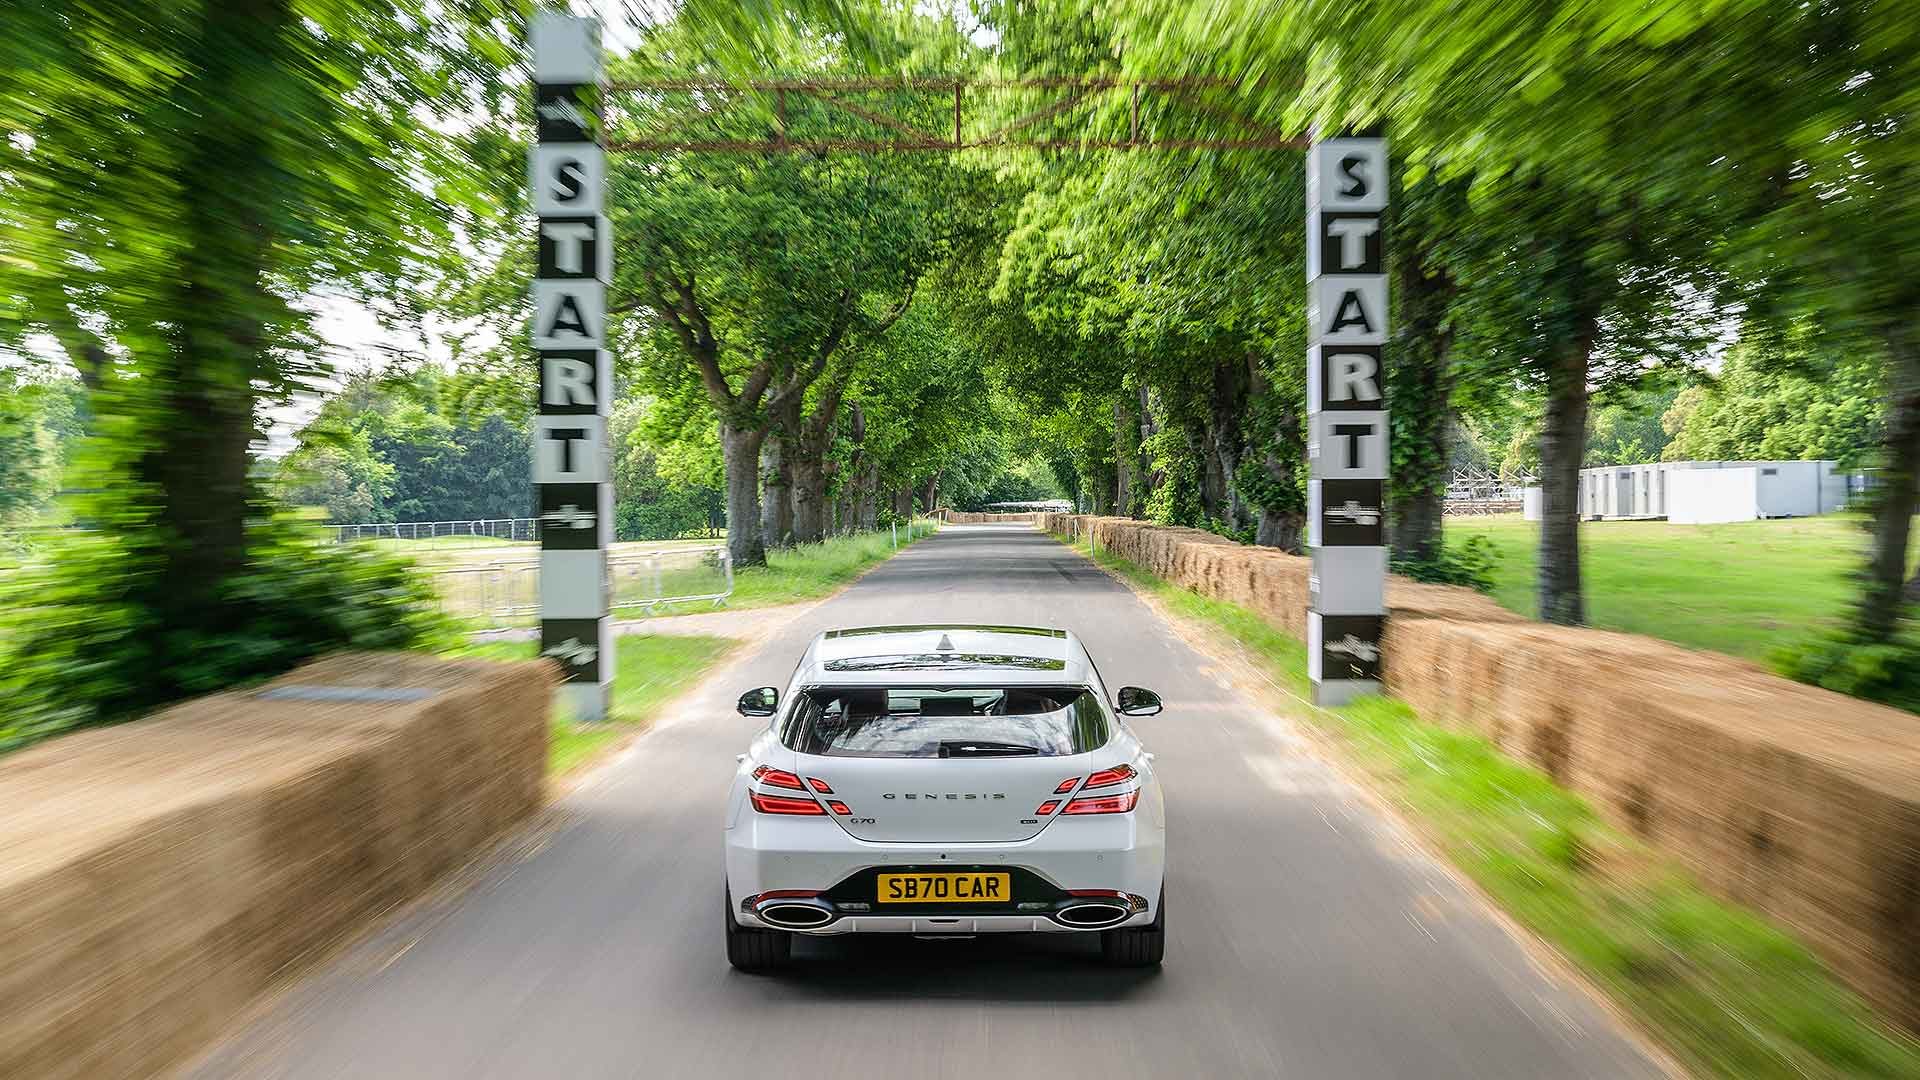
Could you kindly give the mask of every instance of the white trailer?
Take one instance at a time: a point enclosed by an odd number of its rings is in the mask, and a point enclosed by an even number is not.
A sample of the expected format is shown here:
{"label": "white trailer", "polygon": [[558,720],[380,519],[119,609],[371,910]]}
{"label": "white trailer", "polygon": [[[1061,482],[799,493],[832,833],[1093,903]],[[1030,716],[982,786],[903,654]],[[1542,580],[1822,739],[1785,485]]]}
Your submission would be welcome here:
{"label": "white trailer", "polygon": [[[1664,518],[1677,523],[1700,523],[1818,515],[1843,509],[1849,497],[1848,477],[1831,461],[1681,461],[1582,469],[1577,503],[1580,517],[1587,520],[1652,520]],[[1539,520],[1538,496],[1529,497],[1525,510],[1527,520]]]}
{"label": "white trailer", "polygon": [[1829,461],[1779,461],[1775,462],[1727,463],[1721,468],[1691,472],[1675,479],[1669,520],[1677,523],[1700,524],[1820,515],[1842,509],[1847,497],[1847,478]]}

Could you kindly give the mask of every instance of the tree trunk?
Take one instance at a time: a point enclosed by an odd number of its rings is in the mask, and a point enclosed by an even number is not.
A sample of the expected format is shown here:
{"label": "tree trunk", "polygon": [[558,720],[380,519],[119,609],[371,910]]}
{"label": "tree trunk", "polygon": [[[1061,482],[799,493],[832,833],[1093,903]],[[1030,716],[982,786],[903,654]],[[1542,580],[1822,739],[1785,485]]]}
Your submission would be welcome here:
{"label": "tree trunk", "polygon": [[[803,416],[797,400],[791,416],[783,422],[793,434],[786,448],[786,458],[792,473],[794,511],[793,532],[797,542],[817,542],[836,529],[845,517],[840,506],[827,503],[827,487],[833,473],[827,459],[834,442],[836,423],[843,395],[851,369],[845,369],[824,383],[812,414]],[[851,435],[856,444],[864,435],[864,420],[856,405],[850,420]]]}
{"label": "tree trunk", "polygon": [[1253,520],[1253,516],[1250,506],[1240,494],[1237,488],[1229,484],[1228,515],[1225,523],[1229,531],[1237,536],[1242,535],[1244,531]]}
{"label": "tree trunk", "polygon": [[1587,434],[1590,356],[1598,320],[1584,318],[1571,339],[1558,347],[1548,364],[1546,413],[1540,439],[1543,496],[1538,575],[1539,618],[1550,623],[1573,626],[1585,623],[1579,540],[1579,484]]}
{"label": "tree trunk", "polygon": [[1425,491],[1404,495],[1394,503],[1391,540],[1393,557],[1425,562],[1436,558],[1442,550],[1444,541],[1443,522],[1445,500],[1444,489],[1438,494]]}
{"label": "tree trunk", "polygon": [[1912,520],[1920,493],[1920,337],[1903,329],[1890,336],[1889,349],[1891,364],[1886,409],[1886,463],[1874,500],[1874,524],[1865,587],[1853,617],[1855,635],[1864,642],[1877,644],[1891,641],[1898,630],[1905,605],[1916,588],[1906,580]]}
{"label": "tree trunk", "polygon": [[823,539],[827,528],[827,475],[824,460],[803,453],[790,462],[793,489],[793,536],[797,543],[814,543]]}
{"label": "tree trunk", "polygon": [[1146,450],[1147,442],[1160,430],[1154,413],[1155,395],[1143,384],[1137,391],[1137,414],[1138,423],[1134,448],[1135,482],[1132,486],[1132,503],[1128,510],[1129,516],[1140,520],[1147,516],[1147,507],[1155,492],[1165,480],[1164,470],[1155,470]]}
{"label": "tree trunk", "polygon": [[1307,517],[1302,478],[1307,468],[1307,450],[1303,417],[1304,395],[1285,394],[1276,402],[1274,388],[1262,369],[1260,355],[1250,351],[1244,358],[1251,403],[1258,402],[1261,408],[1249,410],[1248,455],[1257,454],[1258,474],[1249,470],[1250,488],[1248,501],[1259,510],[1255,530],[1255,544],[1301,554]]}
{"label": "tree trunk", "polygon": [[777,430],[766,436],[761,455],[761,467],[764,489],[761,518],[764,542],[770,546],[780,546],[791,542],[792,524],[791,471],[785,451],[786,437],[782,431]]}
{"label": "tree trunk", "polygon": [[1117,515],[1125,515],[1130,505],[1132,481],[1132,449],[1129,444],[1128,433],[1134,424],[1123,398],[1115,402],[1113,409],[1115,483],[1113,511]]}
{"label": "tree trunk", "polygon": [[759,453],[766,432],[756,429],[736,429],[724,421],[719,428],[726,479],[727,542],[732,562],[736,568],[765,565],[767,561],[759,504]]}
{"label": "tree trunk", "polygon": [[893,509],[895,516],[903,520],[911,517],[913,510],[914,489],[910,482],[902,484],[894,494]]}
{"label": "tree trunk", "polygon": [[878,528],[881,482],[878,463],[870,461],[862,468],[857,494],[857,524],[860,529],[871,531]]}
{"label": "tree trunk", "polygon": [[1395,285],[1397,313],[1389,383],[1393,474],[1388,494],[1391,508],[1391,543],[1395,557],[1427,562],[1442,551],[1444,496],[1451,476],[1448,434],[1451,389],[1450,354],[1452,335],[1447,318],[1456,288],[1452,277],[1442,269],[1429,274],[1417,251],[1399,262]]}
{"label": "tree trunk", "polygon": [[1242,420],[1246,411],[1251,385],[1249,369],[1240,357],[1231,357],[1215,364],[1213,375],[1211,449],[1221,474],[1225,500],[1221,518],[1228,530],[1237,533],[1245,527],[1248,517],[1247,508],[1235,480],[1242,454],[1243,428]]}
{"label": "tree trunk", "polygon": [[1294,554],[1301,554],[1303,550],[1304,515],[1296,511],[1276,511],[1263,508],[1260,512],[1256,530],[1256,545],[1272,547]]}
{"label": "tree trunk", "polygon": [[799,442],[802,421],[799,401],[795,400],[775,417],[776,432],[780,440],[779,452],[781,497],[772,515],[776,528],[767,537],[769,544],[787,545],[793,543],[794,523],[793,488],[791,463],[795,455],[794,446]]}
{"label": "tree trunk", "polygon": [[923,513],[931,514],[940,509],[939,503],[940,487],[940,472],[936,470],[927,481],[926,494],[922,509]]}
{"label": "tree trunk", "polygon": [[[184,63],[178,110],[193,130],[176,164],[186,233],[196,241],[180,253],[171,305],[176,316],[128,392],[140,410],[133,478],[145,491],[132,497],[153,515],[147,520],[115,523],[156,525],[158,565],[135,581],[128,598],[157,615],[161,659],[138,694],[164,698],[186,687],[172,679],[181,647],[231,631],[235,618],[225,585],[246,567],[247,521],[252,505],[247,449],[254,438],[254,382],[270,371],[271,326],[286,316],[286,305],[267,289],[276,208],[291,192],[269,145],[278,86],[261,84],[262,74],[289,70],[286,26],[293,20],[282,0],[231,5],[205,22],[205,31]],[[82,366],[82,375],[94,386],[101,372]]]}
{"label": "tree trunk", "polygon": [[[1086,497],[1084,512],[1097,516],[1105,514],[1106,510],[1107,487],[1104,483],[1100,484],[1084,483],[1083,487]],[[1076,503],[1076,511],[1080,512],[1080,506]]]}
{"label": "tree trunk", "polygon": [[[1256,544],[1280,549],[1292,554],[1302,554],[1306,521],[1305,508],[1282,501],[1272,505],[1261,506],[1256,530]],[[1275,487],[1290,494],[1297,489],[1297,473],[1305,467],[1304,457],[1294,454],[1281,454],[1270,451],[1264,455],[1263,465]]]}
{"label": "tree trunk", "polygon": [[1187,437],[1190,449],[1200,460],[1200,496],[1203,519],[1224,522],[1227,516],[1227,485],[1216,442],[1211,431],[1204,426],[1195,425],[1188,428]]}

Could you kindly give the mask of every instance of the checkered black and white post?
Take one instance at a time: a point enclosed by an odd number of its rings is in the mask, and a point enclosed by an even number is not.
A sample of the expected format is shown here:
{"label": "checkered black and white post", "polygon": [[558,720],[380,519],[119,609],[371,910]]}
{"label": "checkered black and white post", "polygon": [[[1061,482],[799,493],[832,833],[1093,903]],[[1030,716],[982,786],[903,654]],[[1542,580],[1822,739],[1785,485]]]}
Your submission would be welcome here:
{"label": "checkered black and white post", "polygon": [[1383,215],[1387,204],[1387,147],[1383,137],[1341,137],[1314,141],[1307,157],[1309,487],[1310,609],[1308,614],[1310,675],[1316,703],[1334,705],[1380,689],[1387,552],[1385,544],[1385,487],[1389,462],[1384,349],[1387,338],[1387,282],[1384,259]]}
{"label": "checkered black and white post", "polygon": [[612,496],[607,426],[612,388],[610,356],[606,348],[606,288],[611,279],[611,237],[604,211],[605,158],[600,129],[601,56],[598,21],[543,11],[532,22],[537,140],[531,152],[530,175],[539,228],[532,336],[539,369],[532,469],[540,550],[541,654],[558,659],[565,669],[564,694],[576,719],[599,720],[607,714],[613,662],[606,551],[611,534]]}

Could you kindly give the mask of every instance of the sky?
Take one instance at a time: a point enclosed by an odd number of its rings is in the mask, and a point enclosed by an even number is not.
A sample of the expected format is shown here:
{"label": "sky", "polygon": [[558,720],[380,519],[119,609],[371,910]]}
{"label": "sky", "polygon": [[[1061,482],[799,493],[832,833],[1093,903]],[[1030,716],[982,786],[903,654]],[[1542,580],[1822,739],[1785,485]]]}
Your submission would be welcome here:
{"label": "sky", "polygon": [[322,356],[334,373],[309,392],[296,393],[291,402],[263,411],[266,442],[258,451],[268,457],[278,457],[293,449],[296,432],[315,416],[325,398],[339,389],[346,377],[380,368],[395,352],[442,364],[450,362],[450,349],[430,328],[424,341],[420,335],[397,333],[383,326],[372,309],[345,296],[320,294],[309,297],[306,306],[314,313],[313,336],[328,344]]}

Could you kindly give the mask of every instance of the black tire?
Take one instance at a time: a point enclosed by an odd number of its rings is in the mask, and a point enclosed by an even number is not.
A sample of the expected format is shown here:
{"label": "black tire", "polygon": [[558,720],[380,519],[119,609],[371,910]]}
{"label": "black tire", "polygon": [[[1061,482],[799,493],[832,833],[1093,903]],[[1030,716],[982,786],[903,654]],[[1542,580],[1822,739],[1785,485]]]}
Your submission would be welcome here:
{"label": "black tire", "polygon": [[791,957],[792,935],[787,932],[744,927],[737,923],[729,891],[726,895],[724,916],[727,958],[732,967],[743,972],[762,972],[775,970],[786,965]]}
{"label": "black tire", "polygon": [[1153,922],[1144,927],[1127,927],[1101,932],[1102,961],[1110,967],[1135,968],[1157,967],[1162,964],[1165,948],[1165,910],[1163,889]]}

